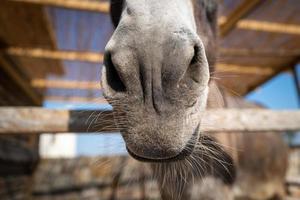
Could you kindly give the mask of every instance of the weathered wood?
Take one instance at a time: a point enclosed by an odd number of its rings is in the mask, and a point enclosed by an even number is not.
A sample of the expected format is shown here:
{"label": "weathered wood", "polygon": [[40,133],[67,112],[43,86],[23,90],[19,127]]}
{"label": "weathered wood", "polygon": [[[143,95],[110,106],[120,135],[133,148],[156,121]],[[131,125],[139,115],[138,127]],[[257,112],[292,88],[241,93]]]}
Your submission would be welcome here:
{"label": "weathered wood", "polygon": [[[44,49],[32,48],[27,48],[12,47],[3,51],[8,55],[15,56],[35,58],[41,58],[59,60],[83,61],[87,62],[98,63],[103,63],[104,56],[102,53],[94,52],[67,51],[57,50],[58,51]],[[218,70],[223,71],[235,73],[254,74],[267,75],[267,76],[271,75],[275,72],[271,67],[257,66],[250,66],[236,65],[225,63],[218,63],[217,68]],[[260,52],[262,56],[291,56],[300,55],[300,51],[282,51],[275,53],[272,51],[256,51],[244,49],[221,49],[222,57],[223,55],[238,56],[252,56],[254,55],[259,56]],[[56,83],[54,81],[38,80],[34,80],[34,86],[41,88],[57,88],[72,89],[77,87],[77,84],[71,84],[71,87],[69,83],[65,84],[60,81]],[[94,85],[92,88],[84,88],[87,89],[94,89]],[[98,84],[90,83],[96,85]]]}
{"label": "weathered wood", "polygon": [[108,13],[109,11],[109,6],[110,8],[109,2],[100,2],[85,0],[40,0],[10,0],[10,1],[27,3],[34,4],[36,4],[46,6],[50,6],[61,7],[70,9],[74,9],[90,11],[101,12]]}
{"label": "weathered wood", "polygon": [[[297,24],[293,24],[283,23],[264,21],[244,19],[241,19],[236,22],[235,27],[238,28],[248,30],[267,32],[290,34],[299,35],[300,33],[300,26]],[[218,18],[218,23],[221,28],[225,26],[228,21],[230,17],[229,17],[222,16]],[[231,13],[234,14],[236,13]]]}
{"label": "weathered wood", "polygon": [[271,75],[275,72],[274,71],[272,67],[256,66],[247,66],[230,64],[222,63],[218,63],[216,67],[217,71],[222,72],[227,72],[239,74],[251,74],[268,75],[268,76]]}
{"label": "weathered wood", "polygon": [[[25,80],[17,71],[14,67],[10,65],[4,55],[0,54],[0,66],[1,70],[3,70],[14,82],[28,97],[35,105],[41,105],[42,100],[41,98],[34,89],[30,86],[29,81]],[[11,92],[13,92],[12,90]]]}
{"label": "weathered wood", "polygon": [[[5,49],[10,46],[39,48],[43,48],[51,50],[57,49],[55,34],[49,17],[43,8],[39,5],[18,3],[6,0],[2,0],[0,8],[0,42],[1,54],[3,49]],[[19,68],[22,71],[28,76],[33,76],[44,77],[51,73],[58,75],[63,75],[63,67],[61,62],[56,60],[32,59],[25,57],[10,57]]]}
{"label": "weathered wood", "polygon": [[96,98],[87,97],[77,96],[70,96],[72,97],[64,96],[46,96],[45,95],[44,100],[51,101],[65,102],[82,103],[90,103],[103,104],[107,104],[107,101],[103,98],[102,97]]}
{"label": "weathered wood", "polygon": [[37,48],[25,48],[15,47],[11,47],[4,50],[2,51],[5,53],[12,56],[28,57],[33,58],[38,58],[51,59],[60,60],[81,61],[97,63],[102,63],[103,61],[103,54],[96,52],[87,52],[71,51],[53,50]]}
{"label": "weathered wood", "polygon": [[230,13],[228,17],[224,23],[220,25],[220,34],[223,38],[224,37],[233,29],[240,19],[246,16],[253,10],[261,3],[264,1],[258,0],[244,0],[239,6]]}
{"label": "weathered wood", "polygon": [[[115,132],[119,129],[114,125],[113,118],[113,114],[109,111],[84,111],[62,110],[52,110],[40,108],[19,108],[9,107],[0,109],[0,133],[4,134],[7,133],[16,134],[50,132],[51,133],[60,133],[75,132],[79,133],[86,132]],[[202,131],[211,132],[232,131],[230,132],[251,131],[293,131],[300,130],[300,111],[283,111],[261,110],[249,109],[235,110],[230,109],[226,110],[208,110],[204,115],[202,126]]]}
{"label": "weathered wood", "polygon": [[249,93],[254,90],[259,86],[270,80],[277,75],[286,70],[291,68],[292,66],[296,66],[299,62],[300,56],[299,56],[295,58],[291,60],[291,61],[280,67],[278,67],[275,69],[273,74],[269,76],[264,77],[266,78],[259,79],[251,85],[249,83],[248,88],[244,93],[241,94],[244,95],[248,93]]}
{"label": "weathered wood", "polygon": [[268,57],[295,57],[300,55],[300,49],[258,49],[238,48],[221,48],[219,49],[220,53],[220,57],[227,56],[247,56]]}
{"label": "weathered wood", "polygon": [[248,20],[242,20],[238,22],[236,26],[237,28],[250,30],[259,31],[271,32],[278,33],[290,34],[299,35],[300,33],[300,26],[297,24],[290,24],[282,23],[270,22],[264,21],[250,20],[246,19]]}
{"label": "weathered wood", "polygon": [[61,110],[53,110],[38,108],[1,108],[0,111],[1,115],[0,124],[0,132],[4,134],[9,133],[21,134],[22,133],[54,133],[77,132],[82,132],[109,131],[116,131],[116,127],[113,127],[112,113],[108,111],[83,111]]}
{"label": "weathered wood", "polygon": [[34,79],[31,81],[31,85],[35,88],[49,88],[68,89],[93,89],[97,90],[101,89],[100,82],[98,81],[79,81],[61,80],[54,80],[38,79]]}

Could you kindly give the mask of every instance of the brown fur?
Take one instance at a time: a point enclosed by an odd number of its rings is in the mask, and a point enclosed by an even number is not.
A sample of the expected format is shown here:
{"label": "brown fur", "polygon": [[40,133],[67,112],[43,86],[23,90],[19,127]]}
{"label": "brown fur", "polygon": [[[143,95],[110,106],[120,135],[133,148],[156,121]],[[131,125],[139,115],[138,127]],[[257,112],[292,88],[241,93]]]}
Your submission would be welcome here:
{"label": "brown fur", "polygon": [[[215,139],[221,143],[234,160],[237,175],[235,183],[233,186],[233,192],[237,199],[264,200],[271,199],[275,197],[278,199],[284,199],[285,193],[285,176],[288,165],[288,148],[283,139],[283,135],[272,132],[256,132],[254,133],[226,133],[216,134]],[[213,97],[222,95],[224,101],[216,103],[214,97],[209,102],[209,108],[216,108],[225,107],[228,108],[260,108],[262,107],[251,103],[249,103],[242,99],[237,97],[233,97],[224,91],[220,92],[220,90],[213,86],[211,92]]]}

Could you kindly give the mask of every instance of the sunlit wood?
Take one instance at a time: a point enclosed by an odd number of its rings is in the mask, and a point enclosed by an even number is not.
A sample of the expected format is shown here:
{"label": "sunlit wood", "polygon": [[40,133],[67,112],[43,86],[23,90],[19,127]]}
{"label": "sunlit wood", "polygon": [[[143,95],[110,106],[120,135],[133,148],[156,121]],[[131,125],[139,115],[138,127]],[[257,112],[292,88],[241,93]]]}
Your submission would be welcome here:
{"label": "sunlit wood", "polygon": [[[238,5],[229,15],[226,20],[224,20],[220,19],[219,24],[221,24],[220,29],[220,34],[223,38],[224,37],[233,29],[234,29],[239,20],[246,16],[259,5],[259,4],[263,2],[260,0],[243,0],[243,2]],[[221,22],[223,21],[223,23]]]}
{"label": "sunlit wood", "polygon": [[35,48],[26,48],[12,47],[5,50],[3,51],[9,55],[13,56],[28,57],[36,58],[51,59],[64,60],[77,61],[81,61],[99,63],[103,62],[103,54],[96,52],[89,52],[71,51],[51,50]]}
{"label": "sunlit wood", "polygon": [[[89,132],[115,132],[119,129],[115,125],[112,113],[108,111],[83,111],[61,110],[54,110],[39,108],[2,107],[0,110],[0,133],[5,134],[11,133],[12,134],[37,134],[45,132],[50,133],[61,133],[72,132],[76,133]],[[276,111],[260,109],[218,109],[216,110],[207,110],[203,119],[202,131],[216,132],[229,131],[233,132],[248,131],[254,132],[257,131],[295,131],[300,129],[300,111]],[[88,122],[87,119],[94,120],[97,126]]]}
{"label": "sunlit wood", "polygon": [[272,32],[276,33],[291,34],[300,35],[300,26],[296,24],[280,23],[263,21],[249,20],[242,20],[237,23],[237,28],[249,30],[258,31]]}
{"label": "sunlit wood", "polygon": [[31,85],[36,88],[47,88],[66,89],[87,89],[94,90],[92,89],[99,90],[101,89],[100,82],[101,81],[80,81],[62,80],[54,80],[38,79],[34,79],[31,81]]}
{"label": "sunlit wood", "polygon": [[109,103],[102,97],[96,98],[85,97],[73,96],[68,97],[62,96],[46,96],[45,95],[44,100],[51,101],[61,102],[76,103],[84,103],[91,104],[89,103],[98,104],[105,104]]}
{"label": "sunlit wood", "polygon": [[221,48],[219,49],[220,53],[220,57],[225,56],[249,56],[268,57],[295,57],[300,56],[300,49],[257,49],[237,48]]}
{"label": "sunlit wood", "polygon": [[236,65],[232,64],[218,63],[216,69],[220,72],[227,72],[239,74],[249,74],[260,75],[264,75],[268,76],[273,74],[274,72],[273,68],[272,67],[256,66],[250,66]]}
{"label": "sunlit wood", "polygon": [[70,9],[74,9],[90,11],[101,12],[108,13],[110,9],[110,5],[109,2],[100,2],[85,0],[10,0],[10,1],[27,3],[36,4],[46,6],[54,6],[66,8]]}

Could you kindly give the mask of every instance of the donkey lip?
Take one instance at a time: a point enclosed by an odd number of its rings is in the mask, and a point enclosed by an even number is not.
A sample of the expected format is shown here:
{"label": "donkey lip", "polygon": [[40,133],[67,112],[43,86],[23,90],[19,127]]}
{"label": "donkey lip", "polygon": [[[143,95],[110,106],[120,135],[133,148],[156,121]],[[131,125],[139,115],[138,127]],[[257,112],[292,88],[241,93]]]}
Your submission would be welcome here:
{"label": "donkey lip", "polygon": [[138,155],[134,153],[126,146],[126,148],[130,156],[131,156],[135,159],[144,162],[172,162],[184,159],[192,154],[198,139],[198,135],[200,127],[200,122],[189,140],[186,145],[180,153],[175,156],[163,159],[159,158],[159,159],[146,158]]}

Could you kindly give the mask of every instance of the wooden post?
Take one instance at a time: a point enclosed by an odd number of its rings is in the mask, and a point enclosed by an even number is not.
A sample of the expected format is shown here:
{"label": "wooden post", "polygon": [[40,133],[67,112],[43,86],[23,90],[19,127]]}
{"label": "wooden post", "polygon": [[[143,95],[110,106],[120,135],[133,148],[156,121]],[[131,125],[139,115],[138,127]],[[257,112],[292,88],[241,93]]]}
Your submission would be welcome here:
{"label": "wooden post", "polygon": [[292,68],[292,72],[295,86],[298,98],[298,103],[300,108],[300,80],[299,76],[297,72],[297,68],[296,70],[297,64],[296,66]]}

